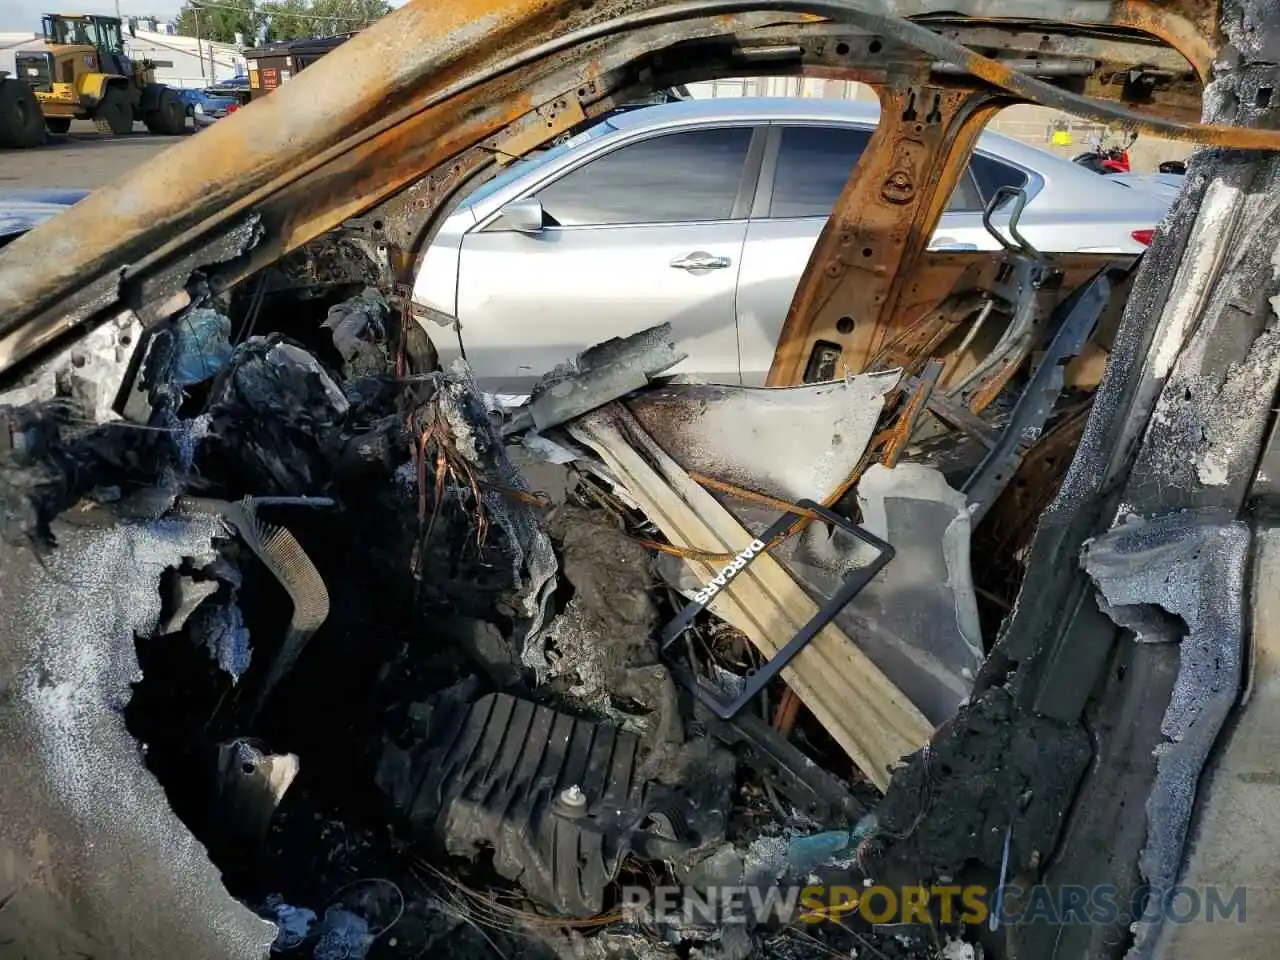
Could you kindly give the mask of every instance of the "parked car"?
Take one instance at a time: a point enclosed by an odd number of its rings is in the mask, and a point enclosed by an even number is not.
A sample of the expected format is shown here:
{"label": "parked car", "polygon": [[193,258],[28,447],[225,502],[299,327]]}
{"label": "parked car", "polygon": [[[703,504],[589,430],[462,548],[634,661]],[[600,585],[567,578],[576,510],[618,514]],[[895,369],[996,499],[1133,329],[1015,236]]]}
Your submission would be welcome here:
{"label": "parked car", "polygon": [[0,193],[0,247],[58,214],[87,195],[89,191],[81,190],[37,189],[2,189]]}
{"label": "parked car", "polygon": [[[593,343],[670,320],[688,357],[676,370],[721,382],[763,383],[793,292],[826,219],[878,120],[877,105],[845,101],[745,98],[678,102],[620,113],[535,157],[516,164],[469,195],[443,223],[415,280],[414,299],[434,319],[456,318],[460,339],[431,331],[445,361],[464,351],[478,379],[489,392],[521,395],[542,372]],[[983,133],[976,152],[932,240],[934,249],[994,250],[998,242],[982,227],[982,207],[1000,186],[1022,186],[1030,197],[1019,226],[1029,241],[1046,252],[1142,252],[1170,201],[1132,188],[1012,139]]]}
{"label": "parked car", "polygon": [[250,78],[246,76],[233,78],[215,83],[204,90],[210,95],[220,97],[228,97],[236,100],[240,106],[245,106],[250,102],[251,96]]}
{"label": "parked car", "polygon": [[200,128],[208,125],[232,112],[240,107],[240,102],[236,97],[215,94],[209,90],[188,89],[180,91],[187,116],[191,118],[195,127]]}
{"label": "parked car", "polygon": [[1186,176],[1180,173],[1156,172],[1158,173],[1127,173],[1110,175],[1109,179],[1134,189],[1141,190],[1166,202],[1171,204],[1181,190]]}

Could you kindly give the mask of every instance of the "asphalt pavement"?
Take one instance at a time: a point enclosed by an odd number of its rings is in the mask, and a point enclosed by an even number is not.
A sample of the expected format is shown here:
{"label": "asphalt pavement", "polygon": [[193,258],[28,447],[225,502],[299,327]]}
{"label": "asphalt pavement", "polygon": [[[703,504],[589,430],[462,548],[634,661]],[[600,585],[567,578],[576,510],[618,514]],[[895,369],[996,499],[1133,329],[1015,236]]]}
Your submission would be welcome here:
{"label": "asphalt pavement", "polygon": [[51,135],[44,146],[23,150],[0,149],[0,189],[35,188],[95,189],[116,179],[129,170],[145,162],[182,138],[148,134],[142,124],[135,124],[135,133],[119,136],[98,133],[90,121],[74,121],[67,135]]}

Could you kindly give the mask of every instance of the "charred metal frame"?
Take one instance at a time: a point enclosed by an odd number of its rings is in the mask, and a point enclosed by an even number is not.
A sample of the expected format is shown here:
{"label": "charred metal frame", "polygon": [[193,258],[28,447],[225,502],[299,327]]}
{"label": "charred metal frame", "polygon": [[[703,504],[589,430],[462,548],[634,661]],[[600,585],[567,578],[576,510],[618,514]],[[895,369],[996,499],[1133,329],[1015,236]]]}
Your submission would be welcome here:
{"label": "charred metal frame", "polygon": [[[414,0],[283,87],[7,247],[0,259],[0,374],[17,380],[43,352],[112,318],[151,322],[181,310],[207,284],[223,291],[291,250],[346,223],[385,251],[400,280],[407,278],[448,201],[498,162],[603,112],[633,93],[707,76],[768,72],[862,80],[878,90],[886,118],[850,179],[806,272],[779,344],[771,383],[802,380],[819,342],[834,343],[846,370],[886,361],[914,364],[975,291],[994,284],[991,254],[929,253],[924,247],[984,120],[1001,104],[1033,100],[1108,122],[1232,148],[1279,149],[1280,133],[1259,127],[1188,124],[1193,97],[1225,50],[1219,26],[1227,0],[1050,0],[818,0],[681,2],[485,0]],[[1161,734],[1152,718],[1170,702],[1172,643],[1121,649],[1076,558],[1080,544],[1104,527],[1121,506],[1143,515],[1204,510],[1224,522],[1238,513],[1261,436],[1237,440],[1227,484],[1200,484],[1186,465],[1172,488],[1155,471],[1129,470],[1136,456],[1180,455],[1185,437],[1169,426],[1146,429],[1162,389],[1176,402],[1188,384],[1209,384],[1238,418],[1261,426],[1273,404],[1274,378],[1241,398],[1226,389],[1259,333],[1276,228],[1249,238],[1246,269],[1217,264],[1213,284],[1230,268],[1247,280],[1212,311],[1190,305],[1206,349],[1186,352],[1173,376],[1145,371],[1162,303],[1190,299],[1173,284],[1178,265],[1195,259],[1187,234],[1204,186],[1189,189],[1173,213],[1182,226],[1153,243],[1061,500],[1041,514],[1023,594],[980,681],[978,695],[1005,684],[1018,710],[1073,729],[1098,688],[1096,717],[1122,734],[1100,746],[1067,830],[1071,850],[1047,866],[1049,884],[1112,882],[1143,851],[1146,825],[1119,808],[1151,791],[1150,742]],[[1051,928],[1020,928],[1007,933],[1012,953],[1027,956],[1112,956],[1116,929],[1077,927],[1063,938]],[[1256,212],[1280,179],[1274,162],[1237,155],[1230,161]],[[1256,109],[1275,79],[1263,72],[1240,81],[1240,113],[1216,112],[1223,121],[1275,123]],[[1100,267],[1099,258],[1058,259],[1068,288]],[[1015,859],[1039,865],[1041,850],[1023,849],[1014,835]],[[1130,67],[1152,77],[1149,84],[1115,82]],[[1062,449],[1073,446],[1076,421],[1061,428]],[[1125,106],[1082,99],[1079,91],[1127,102]],[[952,785],[941,775],[930,786],[942,798]],[[1002,61],[972,51],[1004,51]],[[1155,853],[1171,863],[1172,845]]]}

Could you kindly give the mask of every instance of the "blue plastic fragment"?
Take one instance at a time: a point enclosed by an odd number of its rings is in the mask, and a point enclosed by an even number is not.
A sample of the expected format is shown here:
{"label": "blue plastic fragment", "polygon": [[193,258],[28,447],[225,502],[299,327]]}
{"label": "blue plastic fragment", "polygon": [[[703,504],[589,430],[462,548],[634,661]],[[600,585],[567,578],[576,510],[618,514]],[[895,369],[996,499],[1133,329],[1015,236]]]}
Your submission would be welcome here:
{"label": "blue plastic fragment", "polygon": [[852,834],[847,830],[825,832],[792,838],[788,844],[787,858],[790,871],[794,874],[806,874],[850,847]]}
{"label": "blue plastic fragment", "polygon": [[220,666],[236,681],[247,671],[251,660],[250,635],[239,607],[234,601],[226,604],[202,604],[192,618],[192,634],[197,640],[201,641]]}
{"label": "blue plastic fragment", "polygon": [[330,907],[326,912],[321,927],[321,936],[313,954],[314,960],[364,960],[375,938],[369,931],[369,925],[364,918],[338,907]]}
{"label": "blue plastic fragment", "polygon": [[840,854],[851,851],[876,827],[877,819],[871,812],[859,820],[852,830],[842,830],[828,831],[792,838],[788,843],[787,859],[789,869],[793,875],[806,874]]}
{"label": "blue plastic fragment", "polygon": [[272,952],[283,952],[294,949],[301,945],[310,934],[310,928],[317,918],[315,913],[310,909],[296,907],[284,902],[279,894],[270,895],[264,904],[264,910],[278,926],[277,936],[272,946]]}
{"label": "blue plastic fragment", "polygon": [[176,344],[173,379],[178,385],[187,386],[202,382],[215,376],[230,360],[232,349],[230,342],[231,322],[228,317],[211,308],[196,308],[189,311],[175,323]]}

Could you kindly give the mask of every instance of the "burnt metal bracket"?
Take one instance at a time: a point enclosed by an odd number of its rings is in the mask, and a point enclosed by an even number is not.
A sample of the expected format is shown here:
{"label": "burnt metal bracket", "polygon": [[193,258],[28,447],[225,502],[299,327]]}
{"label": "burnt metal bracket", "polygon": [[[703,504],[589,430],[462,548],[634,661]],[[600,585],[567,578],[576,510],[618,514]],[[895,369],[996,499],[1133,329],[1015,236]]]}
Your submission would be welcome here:
{"label": "burnt metal bracket", "polygon": [[[1005,251],[1001,274],[1010,273],[1009,283],[998,283],[992,292],[1009,305],[1013,318],[994,347],[950,392],[964,400],[975,413],[989,406],[1028,356],[1040,334],[1040,326],[1048,310],[1040,293],[1053,281],[1060,281],[1061,273],[1020,234],[1017,224],[1027,201],[1025,190],[1006,186],[996,191],[986,205],[982,218],[983,226]],[[993,213],[1010,198],[1013,202],[1007,227],[1011,240],[1005,238],[992,222]]]}
{"label": "burnt metal bracket", "polygon": [[1115,282],[1129,273],[1127,266],[1112,264],[1098,273],[1087,285],[1075,291],[1057,310],[1061,320],[1044,356],[1021,395],[998,441],[964,484],[962,491],[968,497],[975,525],[983,518],[1013,477],[1027,449],[1039,439],[1063,387],[1065,362],[1078,355],[1091,335],[1110,299]]}
{"label": "burnt metal bracket", "polygon": [[849,792],[841,781],[807,756],[761,718],[750,712],[745,712],[730,721],[711,720],[708,724],[708,731],[715,739],[728,746],[741,748],[749,755],[751,767],[782,796],[811,818],[826,825],[853,824],[867,811]]}
{"label": "burnt metal bracket", "polygon": [[[723,700],[702,684],[691,670],[679,664],[671,663],[673,673],[692,690],[699,700],[718,717],[726,720],[734,717],[762,691],[781,671],[874,577],[894,556],[894,547],[867,531],[814,501],[802,500],[795,505],[821,517],[825,522],[839,527],[877,551],[877,555],[869,564],[852,569],[838,590],[781,650],[762,666],[748,675],[741,692],[731,700]],[[782,539],[795,524],[805,519],[806,513],[788,512],[728,565],[715,580],[697,593],[694,600],[660,631],[659,650],[666,656],[670,647],[692,624],[697,616],[739,575],[757,558]]]}
{"label": "burnt metal bracket", "polygon": [[[1034,260],[1042,261],[1047,259],[1028,242],[1018,230],[1019,221],[1028,200],[1025,188],[1004,185],[997,189],[985,206],[982,216],[983,225],[990,235],[996,239],[1005,250],[1014,253],[1020,253]],[[995,212],[1007,200],[1012,200],[1013,204],[1007,226],[1012,242],[1004,237],[992,222],[992,218]]]}

